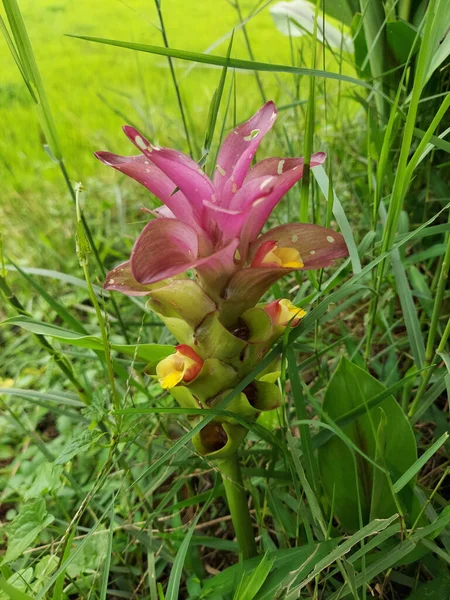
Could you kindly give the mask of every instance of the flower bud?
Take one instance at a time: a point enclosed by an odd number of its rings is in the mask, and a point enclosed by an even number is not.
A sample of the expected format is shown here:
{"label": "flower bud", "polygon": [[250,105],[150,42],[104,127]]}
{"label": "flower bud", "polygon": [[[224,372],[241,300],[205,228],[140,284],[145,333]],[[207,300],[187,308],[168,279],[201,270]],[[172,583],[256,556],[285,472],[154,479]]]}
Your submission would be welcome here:
{"label": "flower bud", "polygon": [[176,352],[159,362],[156,368],[156,374],[161,385],[164,389],[168,389],[172,388],[181,382],[189,383],[198,375],[201,370],[203,365],[203,361],[199,355],[191,348],[187,344],[176,345]]}

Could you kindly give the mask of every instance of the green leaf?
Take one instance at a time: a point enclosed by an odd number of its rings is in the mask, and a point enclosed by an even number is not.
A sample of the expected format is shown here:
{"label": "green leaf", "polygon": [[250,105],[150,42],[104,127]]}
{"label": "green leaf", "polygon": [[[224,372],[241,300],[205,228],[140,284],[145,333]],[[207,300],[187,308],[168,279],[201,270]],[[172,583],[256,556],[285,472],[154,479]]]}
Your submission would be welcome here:
{"label": "green leaf", "polygon": [[34,474],[34,479],[27,489],[24,495],[24,500],[27,501],[33,499],[59,488],[61,484],[60,475],[61,477],[62,468],[54,465],[53,463],[45,462],[38,466]]}
{"label": "green leaf", "polygon": [[[363,519],[366,523],[370,514],[372,518],[387,518],[398,512],[387,477],[377,475],[376,512],[371,514],[372,492],[374,481],[373,466],[359,454],[356,454],[358,478],[356,482],[353,465],[354,460],[350,451],[341,439],[334,437],[319,449],[319,466],[326,495],[330,504],[334,501],[335,512],[345,528],[351,531],[359,528],[357,492],[359,490]],[[380,460],[380,453],[386,467],[397,477],[406,471],[417,460],[415,439],[408,421],[401,408],[392,396],[388,396],[378,405],[382,410],[374,408],[367,410],[357,419],[342,428],[351,441],[373,460]],[[365,371],[343,357],[326,390],[323,409],[334,420],[338,421],[340,417],[352,410],[364,407],[374,397],[385,391],[385,387]],[[382,411],[387,415],[383,433],[385,444],[377,451],[377,432],[382,416]]]}
{"label": "green leaf", "polygon": [[[7,598],[11,600],[32,600],[34,599],[23,591],[23,590],[16,587],[18,585],[22,587],[28,588],[28,585],[23,573],[19,571],[6,581],[0,577],[0,589],[5,593],[0,595],[0,599]],[[27,571],[31,571],[32,574],[32,569],[27,569]],[[14,585],[9,582],[13,581]]]}
{"label": "green leaf", "polygon": [[433,443],[421,457],[416,461],[414,463],[395,483],[393,487],[394,492],[398,492],[413,479],[420,470],[431,458],[448,439],[449,435],[446,431],[437,441]]}
{"label": "green leaf", "polygon": [[224,67],[254,71],[285,73],[314,77],[344,81],[357,86],[361,86],[374,91],[389,100],[386,96],[364,81],[339,73],[329,71],[290,66],[291,65],[265,63],[256,61],[231,58],[221,56],[150,45],[125,41],[85,36],[71,35],[67,36],[77,39],[119,47],[153,54],[166,56],[199,63],[216,65]]}
{"label": "green leaf", "polygon": [[76,455],[87,450],[93,442],[96,442],[103,434],[97,431],[87,430],[83,430],[82,432],[74,436],[69,443],[57,457],[54,464],[57,465],[63,465],[70,461]]}
{"label": "green leaf", "polygon": [[352,536],[348,538],[331,551],[326,557],[316,563],[314,569],[307,578],[302,580],[299,586],[300,590],[309,583],[320,573],[341,558],[345,557],[355,545],[360,543],[365,538],[379,533],[383,531],[399,518],[396,514],[388,519],[376,519],[372,521],[367,525],[359,530]]}
{"label": "green leaf", "polygon": [[42,498],[32,502],[22,505],[18,514],[7,528],[6,530],[8,537],[8,546],[2,564],[12,562],[21,556],[23,552],[31,546],[41,531],[47,528],[55,518],[47,513],[45,501]]}
{"label": "green leaf", "polygon": [[[407,61],[416,37],[417,33],[416,29],[407,22],[399,20],[389,21],[386,24],[386,36],[388,45],[393,52],[398,62],[402,64]],[[419,46],[417,43],[414,49],[414,55],[418,50]]]}
{"label": "green leaf", "polygon": [[354,53],[355,66],[358,74],[361,78],[366,78],[370,77],[370,68],[366,60],[368,53],[367,44],[362,23],[362,14],[356,13],[353,17],[351,25],[352,35],[353,33]]}
{"label": "green leaf", "polygon": [[269,553],[266,553],[261,559],[257,567],[251,574],[247,574],[245,571],[239,585],[234,594],[233,600],[252,600],[264,583],[270,572],[275,561],[269,557]]}
{"label": "green leaf", "polygon": [[447,59],[450,54],[450,12],[448,9],[448,0],[439,0],[435,15],[433,31],[434,36],[432,47],[434,51],[428,63],[424,83],[428,81],[432,75],[441,64]]}
{"label": "green leaf", "polygon": [[450,587],[450,576],[446,573],[438,576],[434,579],[418,587],[406,600],[443,600],[448,594]]}
{"label": "green leaf", "polygon": [[[341,204],[333,188],[333,213],[339,226],[348,248],[354,274],[361,273],[361,265],[356,245],[351,227]],[[322,165],[317,166],[311,170],[321,190],[325,197],[328,197],[329,179]]]}
{"label": "green leaf", "polygon": [[[337,538],[316,544],[309,544],[296,548],[279,550],[269,553],[269,559],[274,561],[272,570],[254,600],[272,600],[282,588],[282,584],[291,573],[295,571],[294,578],[306,577],[314,568],[316,563],[329,554],[341,539]],[[205,598],[214,592],[220,592],[223,597],[234,592],[236,579],[243,569],[248,576],[257,568],[261,561],[260,556],[247,560],[228,568],[205,582],[203,591]]]}
{"label": "green leaf", "polygon": [[[93,335],[83,335],[77,332],[53,325],[24,316],[19,316],[5,320],[0,325],[12,325],[21,327],[26,330],[36,334],[48,336],[58,340],[63,343],[95,350],[105,351],[101,338]],[[132,357],[136,356],[136,359],[150,363],[158,361],[174,352],[174,347],[169,345],[148,344],[128,345],[112,343],[111,345],[112,349]]]}

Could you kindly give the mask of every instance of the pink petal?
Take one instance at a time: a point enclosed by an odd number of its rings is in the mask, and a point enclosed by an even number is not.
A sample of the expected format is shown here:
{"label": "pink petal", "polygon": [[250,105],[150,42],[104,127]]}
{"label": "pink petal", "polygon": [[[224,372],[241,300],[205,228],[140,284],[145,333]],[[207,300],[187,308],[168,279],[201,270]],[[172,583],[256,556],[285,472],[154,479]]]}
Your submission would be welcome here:
{"label": "pink petal", "polygon": [[265,292],[280,278],[296,270],[305,270],[316,269],[330,266],[334,260],[348,255],[348,250],[342,235],[330,229],[315,225],[298,223],[285,225],[274,228],[254,242],[251,247],[249,260],[250,264],[260,249],[270,251],[275,244],[279,247],[288,247],[297,249],[304,263],[303,267],[299,269],[269,266],[265,267],[250,267],[238,270],[229,281],[226,288],[222,305],[225,317],[229,321],[240,316],[246,309],[256,304]]}
{"label": "pink petal", "polygon": [[188,200],[193,210],[198,222],[202,224],[203,208],[203,201],[211,199],[214,193],[214,189],[212,183],[197,163],[182,153],[166,148],[159,148],[151,145],[138,131],[131,127],[125,126],[124,131],[129,138],[143,153],[145,157],[161,169],[174,184],[174,190],[177,186]]}
{"label": "pink petal", "polygon": [[193,210],[183,193],[179,190],[175,193],[176,186],[172,180],[166,175],[145,156],[130,156],[126,157],[107,152],[98,152],[94,154],[101,162],[129,176],[147,188],[153,194],[162,201],[173,214],[181,220],[194,226],[196,222],[194,216]]}
{"label": "pink petal", "polygon": [[214,179],[214,184],[219,204],[227,208],[233,195],[241,186],[246,176],[252,160],[263,137],[272,127],[277,115],[276,107],[273,102],[269,101],[254,115],[247,121],[237,127],[227,136],[222,145],[218,157]]}
{"label": "pink petal", "polygon": [[[245,190],[261,181],[260,186],[266,185],[273,190],[262,199],[254,202],[249,213],[241,235],[241,247],[244,254],[246,246],[258,236],[273,209],[281,199],[303,175],[303,158],[281,159],[276,158],[261,161],[263,166],[255,165],[255,169],[242,188],[242,192],[231,204],[231,208],[238,208],[235,203],[240,202],[240,209],[244,210],[246,203]],[[327,155],[321,152],[311,156],[311,168],[323,163]],[[270,173],[265,177],[259,177],[255,178],[252,176],[264,170]]]}
{"label": "pink petal", "polygon": [[199,249],[199,241],[196,231],[188,225],[176,219],[170,219],[160,218],[148,223],[138,238],[134,246],[131,257],[131,270],[134,278],[143,285],[150,284],[186,271],[197,261]]}
{"label": "pink petal", "polygon": [[236,194],[233,200],[236,201],[236,209],[226,208],[210,202],[205,204],[208,214],[208,218],[216,223],[216,228],[215,239],[224,243],[233,238],[240,236],[242,228],[247,220],[254,203],[272,192],[273,186],[269,180],[277,181],[273,176],[268,178],[260,178],[248,184],[245,184]]}
{"label": "pink petal", "polygon": [[[246,183],[260,177],[267,176],[276,176],[286,172],[292,169],[295,171],[297,167],[301,166],[303,171],[304,157],[292,158],[273,157],[259,161],[249,169],[245,182]],[[318,152],[311,155],[310,167],[325,163],[326,158],[326,153],[322,152]]]}
{"label": "pink petal", "polygon": [[235,260],[235,256],[236,250],[239,244],[239,238],[233,238],[227,245],[211,255],[197,261],[195,268],[200,277],[207,292],[214,297],[220,296],[223,289],[233,273],[236,271],[237,267]]}
{"label": "pink petal", "polygon": [[162,206],[153,210],[147,211],[149,212],[158,218],[176,218],[176,217],[172,211],[166,206]]}
{"label": "pink petal", "polygon": [[[269,250],[269,242],[275,242],[278,247],[288,247],[297,249],[304,264],[301,270],[308,270],[322,268],[330,266],[336,259],[348,256],[348,250],[342,234],[336,232],[331,229],[312,224],[296,223],[292,223],[274,228],[257,239],[250,247],[250,263],[264,243]],[[287,272],[288,270],[282,269]]]}
{"label": "pink petal", "polygon": [[149,294],[153,286],[142,285],[136,281],[131,272],[130,261],[127,261],[117,266],[108,273],[104,286],[105,291],[106,290],[118,291],[129,296],[145,296]]}

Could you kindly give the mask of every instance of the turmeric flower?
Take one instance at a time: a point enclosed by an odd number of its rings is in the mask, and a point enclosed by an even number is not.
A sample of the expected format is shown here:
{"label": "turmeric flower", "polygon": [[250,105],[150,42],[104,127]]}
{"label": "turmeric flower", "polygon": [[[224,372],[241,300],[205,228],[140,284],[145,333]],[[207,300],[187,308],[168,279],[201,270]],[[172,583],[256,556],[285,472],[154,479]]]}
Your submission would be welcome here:
{"label": "turmeric flower", "polygon": [[[269,158],[250,166],[263,136],[272,128],[277,115],[274,102],[267,102],[254,116],[231,131],[224,141],[219,152],[213,180],[209,179],[196,162],[178,151],[154,146],[134,128],[127,126],[123,130],[142,155],[125,157],[106,152],[95,153],[99,160],[138,181],[162,201],[165,205],[145,227],[135,243],[130,260],[117,267],[108,274],[105,288],[131,295],[144,295],[150,293],[147,286],[194,269],[207,293],[216,301],[241,302],[243,310],[255,303],[274,282],[287,273],[297,270],[317,269],[331,265],[333,260],[347,255],[347,247],[341,235],[329,229],[314,225],[298,223],[277,227],[260,237],[261,231],[270,214],[279,201],[303,175],[304,158]],[[319,152],[311,156],[311,167],[324,163],[325,153]]]}

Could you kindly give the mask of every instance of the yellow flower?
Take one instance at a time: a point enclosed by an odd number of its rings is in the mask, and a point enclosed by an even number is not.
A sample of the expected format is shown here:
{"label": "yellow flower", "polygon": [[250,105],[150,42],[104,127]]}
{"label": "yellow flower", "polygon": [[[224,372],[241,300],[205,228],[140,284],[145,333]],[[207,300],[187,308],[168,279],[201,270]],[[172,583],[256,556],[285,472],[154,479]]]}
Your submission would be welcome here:
{"label": "yellow flower", "polygon": [[265,310],[270,317],[274,326],[285,326],[290,323],[293,326],[297,325],[300,319],[306,315],[306,311],[296,306],[288,299],[281,299],[270,303],[265,306]]}
{"label": "yellow flower", "polygon": [[176,347],[176,352],[162,360],[158,364],[156,368],[156,372],[160,385],[165,389],[171,389],[182,381],[186,383],[193,380],[199,373],[203,365],[203,361],[194,350],[187,345],[181,344]]}
{"label": "yellow flower", "polygon": [[294,268],[301,268],[305,265],[297,249],[290,247],[278,247],[275,242],[269,241],[261,245],[256,254],[252,262],[252,267],[271,267]]}

